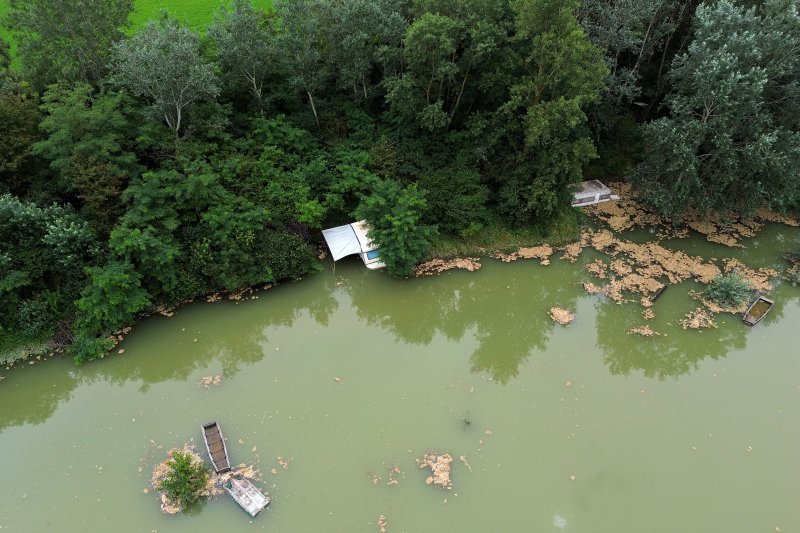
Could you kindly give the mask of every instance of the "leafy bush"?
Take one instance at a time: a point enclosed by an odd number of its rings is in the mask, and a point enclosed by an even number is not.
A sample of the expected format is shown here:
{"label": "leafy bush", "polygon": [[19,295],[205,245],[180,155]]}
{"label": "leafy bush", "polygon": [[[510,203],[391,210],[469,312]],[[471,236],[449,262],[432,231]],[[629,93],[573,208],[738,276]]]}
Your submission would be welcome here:
{"label": "leafy bush", "polygon": [[721,306],[728,307],[737,307],[747,301],[751,297],[752,289],[748,282],[741,277],[736,271],[722,276],[717,276],[704,292],[704,296],[710,300]]}
{"label": "leafy bush", "polygon": [[184,509],[200,500],[202,491],[208,479],[208,470],[201,461],[195,461],[194,456],[190,453],[175,451],[171,460],[167,462],[170,471],[161,483],[158,488],[164,491],[169,498],[180,505]]}
{"label": "leafy bush", "polygon": [[367,220],[371,227],[368,235],[380,249],[380,255],[390,275],[402,277],[411,275],[417,263],[427,254],[432,240],[438,233],[437,227],[421,225],[420,220],[427,203],[414,184],[401,188],[400,184],[393,180],[378,180],[371,196],[365,197],[356,212],[356,216]]}

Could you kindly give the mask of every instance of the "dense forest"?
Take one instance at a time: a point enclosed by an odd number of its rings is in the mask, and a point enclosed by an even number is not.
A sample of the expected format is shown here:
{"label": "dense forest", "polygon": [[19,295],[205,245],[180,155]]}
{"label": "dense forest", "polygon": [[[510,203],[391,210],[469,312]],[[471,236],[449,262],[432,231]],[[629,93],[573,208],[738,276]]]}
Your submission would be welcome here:
{"label": "dense forest", "polygon": [[172,305],[208,293],[297,278],[319,267],[320,228],[366,217],[391,275],[406,276],[440,239],[466,239],[501,228],[510,231],[533,229],[544,237],[554,226],[575,225],[577,214],[570,206],[574,184],[586,178],[628,179],[651,206],[678,224],[687,212],[751,212],[762,205],[784,212],[800,205],[800,17],[797,0],[278,0],[268,13],[253,8],[249,0],[234,0],[222,8],[208,30],[199,35],[165,14],[135,31],[128,26],[133,0],[13,0],[3,24],[17,41],[13,62],[9,45],[0,39],[0,352],[7,362],[41,347],[67,349],[78,363],[102,356],[113,343],[107,336],[157,304]]}

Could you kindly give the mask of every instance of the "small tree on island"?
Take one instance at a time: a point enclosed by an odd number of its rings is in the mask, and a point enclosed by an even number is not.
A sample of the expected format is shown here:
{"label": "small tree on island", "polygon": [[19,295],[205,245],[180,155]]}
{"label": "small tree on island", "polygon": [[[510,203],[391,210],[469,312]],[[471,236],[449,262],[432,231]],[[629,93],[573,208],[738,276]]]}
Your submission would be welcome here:
{"label": "small tree on island", "polygon": [[167,497],[184,509],[200,500],[202,491],[208,481],[208,470],[202,461],[196,461],[192,453],[175,451],[171,460],[166,463],[171,469],[158,488],[166,493]]}
{"label": "small tree on island", "polygon": [[752,289],[747,281],[735,271],[725,275],[717,276],[704,292],[705,297],[719,305],[731,308],[735,308],[746,302],[751,297]]}

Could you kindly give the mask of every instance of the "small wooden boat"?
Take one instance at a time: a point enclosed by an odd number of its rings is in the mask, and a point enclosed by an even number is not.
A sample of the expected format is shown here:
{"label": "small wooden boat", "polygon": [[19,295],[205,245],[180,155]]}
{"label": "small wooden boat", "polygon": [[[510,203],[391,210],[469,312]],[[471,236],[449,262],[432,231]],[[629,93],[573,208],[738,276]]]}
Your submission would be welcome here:
{"label": "small wooden boat", "polygon": [[258,488],[245,478],[231,478],[223,487],[240,506],[252,517],[254,517],[269,505],[270,501],[269,497],[265,496]]}
{"label": "small wooden boat", "polygon": [[755,325],[762,320],[767,313],[774,305],[774,301],[759,295],[753,303],[746,310],[743,315],[743,322],[751,326]]}
{"label": "small wooden boat", "polygon": [[227,450],[221,429],[216,420],[202,425],[203,436],[212,465],[217,473],[226,472],[230,470],[230,462]]}
{"label": "small wooden boat", "polygon": [[668,286],[668,284],[664,284],[654,295],[651,299],[651,302],[655,302],[666,290]]}

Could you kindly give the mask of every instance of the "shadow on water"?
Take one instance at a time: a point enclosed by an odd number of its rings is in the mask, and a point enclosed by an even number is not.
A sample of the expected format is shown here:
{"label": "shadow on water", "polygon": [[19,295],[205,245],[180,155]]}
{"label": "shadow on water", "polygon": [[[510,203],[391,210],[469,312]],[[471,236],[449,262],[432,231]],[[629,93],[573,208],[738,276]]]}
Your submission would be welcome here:
{"label": "shadow on water", "polygon": [[506,265],[485,259],[483,268],[475,273],[449,272],[437,277],[397,281],[385,278],[376,284],[374,276],[354,275],[344,285],[360,318],[370,325],[378,326],[390,332],[400,341],[413,344],[429,344],[437,333],[455,342],[463,341],[468,332],[472,332],[478,345],[469,358],[472,373],[487,373],[496,381],[505,384],[518,375],[520,364],[526,360],[533,349],[545,350],[554,324],[547,314],[552,305],[574,309],[581,292],[578,287],[582,274],[579,269],[543,267],[530,260]]}
{"label": "shadow on water", "polygon": [[[29,368],[12,370],[15,372],[23,372],[27,373],[21,380],[8,378],[11,383],[0,385],[0,434],[7,427],[28,424],[39,424],[44,422],[54,414],[60,404],[70,399],[74,390],[78,387],[81,381],[76,372],[62,370],[70,367],[54,360]],[[52,368],[54,364],[58,365],[58,369]],[[48,375],[42,375],[48,370]]]}
{"label": "shadow on water", "polygon": [[290,327],[301,314],[308,313],[318,324],[327,325],[339,302],[332,296],[333,281],[318,290],[296,290],[291,286],[281,286],[261,293],[261,300],[237,305],[227,301],[214,305],[192,304],[179,309],[175,317],[169,319],[159,316],[149,317],[137,325],[134,331],[120,347],[125,347],[130,356],[113,353],[107,358],[74,368],[68,359],[46,361],[30,368],[16,369],[0,387],[0,433],[7,427],[25,424],[39,424],[50,418],[62,402],[69,400],[78,387],[106,381],[120,386],[138,381],[140,392],[146,392],[154,384],[175,380],[185,380],[198,369],[207,367],[216,361],[220,364],[224,378],[229,379],[246,367],[263,359],[264,331],[277,326]]}
{"label": "shadow on water", "polygon": [[688,297],[689,284],[678,286],[667,292],[653,307],[658,317],[652,325],[654,330],[663,335],[647,338],[625,332],[647,322],[641,318],[641,307],[632,304],[618,305],[609,301],[598,301],[596,305],[597,313],[597,347],[602,350],[604,361],[612,373],[626,376],[633,372],[640,372],[646,377],[663,379],[676,377],[695,371],[705,359],[715,360],[726,357],[732,350],[744,350],[749,336],[782,319],[786,307],[796,300],[800,300],[800,291],[783,282],[770,294],[776,303],[761,323],[752,328],[742,323],[740,315],[723,314],[715,317],[719,328],[702,330],[683,330],[678,323],[684,314],[701,305]]}

